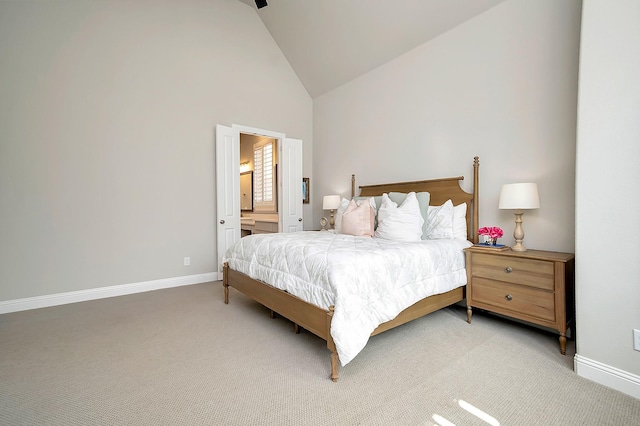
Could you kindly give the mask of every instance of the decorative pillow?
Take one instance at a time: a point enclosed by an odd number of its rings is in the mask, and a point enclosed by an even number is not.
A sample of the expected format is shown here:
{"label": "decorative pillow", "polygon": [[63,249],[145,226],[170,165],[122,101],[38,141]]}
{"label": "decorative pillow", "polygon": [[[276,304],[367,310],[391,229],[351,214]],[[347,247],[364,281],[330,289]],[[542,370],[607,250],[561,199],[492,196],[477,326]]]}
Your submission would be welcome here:
{"label": "decorative pillow", "polygon": [[[423,220],[423,223],[421,239],[426,239],[427,237],[426,229],[427,221],[427,213],[430,200],[430,192],[417,192],[416,195]],[[391,192],[390,191],[389,196],[391,200],[399,205],[403,203],[407,196],[407,193]]]}
{"label": "decorative pillow", "polygon": [[466,216],[467,204],[463,203],[453,207],[453,238],[458,239],[467,240],[467,225]]}
{"label": "decorative pillow", "polygon": [[400,206],[391,200],[387,194],[383,194],[380,208],[378,211],[378,227],[375,232],[375,237],[398,241],[420,241],[422,233],[423,220],[417,198],[415,192],[410,192]]}
{"label": "decorative pillow", "polygon": [[453,239],[453,216],[454,208],[451,200],[447,200],[445,203],[439,206],[429,206],[428,210],[427,239]]}
{"label": "decorative pillow", "polygon": [[[334,217],[334,227],[336,233],[342,233],[342,223],[343,215],[349,204],[351,201],[343,197],[340,204]],[[369,203],[374,210],[374,217],[377,209],[375,201],[373,197],[361,197],[356,200],[357,205],[361,205],[364,201],[368,200]]]}
{"label": "decorative pillow", "polygon": [[348,205],[342,216],[341,227],[341,232],[344,234],[359,236],[372,236],[374,233],[374,210],[368,202],[362,202],[358,205],[355,200],[351,200]]}
{"label": "decorative pillow", "polygon": [[361,201],[365,200],[369,200],[371,204],[371,205],[374,209],[374,212],[378,212],[377,211],[381,204],[382,198],[382,196],[375,196],[371,197],[354,197],[354,198],[358,203]]}
{"label": "decorative pillow", "polygon": [[377,212],[381,204],[382,196],[375,196],[371,197],[354,197],[355,201],[359,203],[364,200],[369,200],[369,201],[371,205],[374,210],[374,231],[377,227]]}

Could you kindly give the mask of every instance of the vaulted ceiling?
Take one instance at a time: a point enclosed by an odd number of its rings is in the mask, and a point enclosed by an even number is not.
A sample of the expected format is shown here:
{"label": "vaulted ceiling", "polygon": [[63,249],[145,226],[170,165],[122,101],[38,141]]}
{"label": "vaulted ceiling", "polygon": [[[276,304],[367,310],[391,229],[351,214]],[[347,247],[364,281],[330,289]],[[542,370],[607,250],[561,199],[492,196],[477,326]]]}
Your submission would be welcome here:
{"label": "vaulted ceiling", "polygon": [[314,98],[346,83],[459,25],[506,0],[267,0],[268,6],[257,9],[254,0],[239,0],[254,9],[286,57],[310,95]]}

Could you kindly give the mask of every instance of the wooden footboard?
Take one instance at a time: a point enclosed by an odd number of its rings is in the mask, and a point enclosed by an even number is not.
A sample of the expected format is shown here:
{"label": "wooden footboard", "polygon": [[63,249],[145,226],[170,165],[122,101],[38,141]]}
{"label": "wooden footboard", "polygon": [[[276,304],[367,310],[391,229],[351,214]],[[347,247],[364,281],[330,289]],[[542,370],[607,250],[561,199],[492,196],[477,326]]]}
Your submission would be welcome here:
{"label": "wooden footboard", "polygon": [[[226,304],[229,304],[229,285],[266,307],[325,340],[330,353],[331,365],[331,378],[335,383],[338,379],[338,356],[335,345],[330,333],[333,314],[333,307],[325,310],[286,292],[271,286],[232,269],[225,263],[223,269],[224,274],[223,283]],[[372,336],[383,332],[458,302],[464,299],[464,287],[460,287],[448,292],[431,296],[416,303],[403,311],[392,320],[380,325],[373,331]]]}

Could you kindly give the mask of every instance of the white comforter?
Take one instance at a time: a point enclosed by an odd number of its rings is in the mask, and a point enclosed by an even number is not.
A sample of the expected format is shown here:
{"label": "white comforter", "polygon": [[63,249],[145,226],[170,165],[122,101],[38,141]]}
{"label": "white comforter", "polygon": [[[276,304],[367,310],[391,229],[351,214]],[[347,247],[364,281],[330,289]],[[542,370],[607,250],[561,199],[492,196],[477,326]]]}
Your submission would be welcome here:
{"label": "white comforter", "polygon": [[306,301],[326,309],[333,305],[335,309],[331,325],[331,334],[335,342],[340,361],[343,366],[352,360],[365,346],[370,335],[377,326],[394,318],[404,309],[428,296],[445,292],[466,284],[465,260],[462,249],[472,244],[465,240],[427,240],[409,243],[366,237],[358,237],[330,232],[305,231],[305,232],[251,235],[243,238],[225,254],[224,259],[231,268],[292,294]]}

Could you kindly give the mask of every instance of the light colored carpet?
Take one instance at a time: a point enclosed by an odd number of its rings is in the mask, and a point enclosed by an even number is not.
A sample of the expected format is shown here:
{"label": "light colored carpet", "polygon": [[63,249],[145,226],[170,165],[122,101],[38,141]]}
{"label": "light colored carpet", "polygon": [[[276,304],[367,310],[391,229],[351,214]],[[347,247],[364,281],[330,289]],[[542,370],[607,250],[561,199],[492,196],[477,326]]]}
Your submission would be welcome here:
{"label": "light colored carpet", "polygon": [[640,400],[578,377],[573,371],[574,341],[569,341],[566,357],[559,354],[557,336],[534,328],[481,313],[475,314],[472,326],[466,323],[466,311],[460,307],[447,308],[371,339],[364,351],[340,371],[340,380],[335,384],[329,379],[330,365],[326,343],[308,332],[295,335],[291,323],[281,318],[269,319],[269,311],[232,289],[230,304],[225,306],[220,282],[215,282],[10,314],[0,315],[0,424],[5,425],[351,425],[640,425]]}

